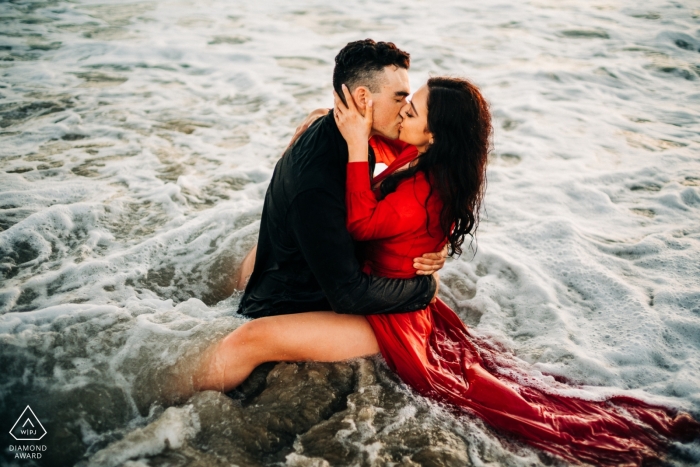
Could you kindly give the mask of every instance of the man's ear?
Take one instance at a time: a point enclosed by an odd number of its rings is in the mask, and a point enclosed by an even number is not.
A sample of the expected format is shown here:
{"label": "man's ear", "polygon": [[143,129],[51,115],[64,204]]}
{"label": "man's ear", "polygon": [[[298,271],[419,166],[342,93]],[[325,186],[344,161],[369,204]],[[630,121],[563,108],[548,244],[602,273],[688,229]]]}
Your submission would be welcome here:
{"label": "man's ear", "polygon": [[358,86],[352,93],[355,104],[358,109],[363,115],[367,105],[367,103],[371,98],[371,93],[367,87],[363,86]]}

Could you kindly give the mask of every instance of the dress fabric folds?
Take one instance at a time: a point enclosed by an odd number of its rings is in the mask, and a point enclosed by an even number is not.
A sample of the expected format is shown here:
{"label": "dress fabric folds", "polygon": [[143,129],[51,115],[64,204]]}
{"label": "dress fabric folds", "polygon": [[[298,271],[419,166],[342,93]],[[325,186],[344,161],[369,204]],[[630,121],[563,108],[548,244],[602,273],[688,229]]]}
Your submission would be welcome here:
{"label": "dress fabric folds", "polygon": [[[630,397],[622,396],[599,402],[567,397],[521,384],[497,372],[492,359],[483,358],[473,336],[453,310],[439,299],[425,309],[412,312],[366,316],[374,331],[382,354],[388,365],[407,384],[420,394],[479,417],[497,430],[575,463],[590,463],[596,465],[640,465],[649,460],[660,459],[672,440],[691,440],[700,434],[699,424],[687,414],[664,408],[652,406]],[[439,251],[447,241],[439,226],[441,203],[436,193],[432,194],[426,176],[421,172],[399,183],[395,191],[379,201],[370,184],[367,163],[348,163],[346,200],[348,211],[347,226],[355,240],[365,241],[363,251],[365,272],[386,277],[407,278],[415,274],[412,259],[430,251]],[[374,179],[375,185],[416,155],[400,144],[375,137],[371,143],[375,151],[394,152],[393,162],[386,171]]]}

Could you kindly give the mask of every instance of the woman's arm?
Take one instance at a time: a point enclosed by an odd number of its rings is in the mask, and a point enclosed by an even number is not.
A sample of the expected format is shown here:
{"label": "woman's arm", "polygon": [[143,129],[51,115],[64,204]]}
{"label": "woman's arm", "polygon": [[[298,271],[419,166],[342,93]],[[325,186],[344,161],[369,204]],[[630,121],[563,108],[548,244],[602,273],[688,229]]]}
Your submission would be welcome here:
{"label": "woman's arm", "polygon": [[347,229],[355,240],[368,240],[391,237],[400,233],[406,229],[398,209],[386,199],[379,203],[370,187],[368,160],[368,141],[372,126],[372,114],[373,108],[371,99],[365,103],[364,115],[361,114],[346,86],[342,85],[347,106],[343,104],[335,92],[334,117],[339,130],[348,144],[348,158],[346,187]]}
{"label": "woman's arm", "polygon": [[361,241],[372,240],[391,237],[400,234],[406,230],[405,220],[399,211],[398,206],[393,206],[391,194],[382,201],[377,201],[376,197],[370,187],[368,173],[368,162],[350,162],[347,166],[346,188],[347,228],[353,238]]}
{"label": "woman's arm", "polygon": [[364,114],[362,114],[356,105],[354,99],[344,83],[342,89],[345,95],[347,105],[343,104],[335,90],[334,93],[334,117],[338,128],[348,146],[349,157],[348,162],[368,162],[368,143],[372,129],[373,119],[373,102],[371,99],[360,103],[364,109]]}

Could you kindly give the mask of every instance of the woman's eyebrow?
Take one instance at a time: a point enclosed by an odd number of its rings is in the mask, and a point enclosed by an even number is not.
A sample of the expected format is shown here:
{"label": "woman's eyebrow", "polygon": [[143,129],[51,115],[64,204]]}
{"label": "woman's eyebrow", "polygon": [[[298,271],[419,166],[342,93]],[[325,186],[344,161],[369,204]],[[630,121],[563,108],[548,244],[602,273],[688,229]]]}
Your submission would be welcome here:
{"label": "woman's eyebrow", "polygon": [[416,116],[418,116],[418,114],[417,110],[414,105],[412,101],[412,100],[410,101],[411,107],[412,107],[414,111]]}

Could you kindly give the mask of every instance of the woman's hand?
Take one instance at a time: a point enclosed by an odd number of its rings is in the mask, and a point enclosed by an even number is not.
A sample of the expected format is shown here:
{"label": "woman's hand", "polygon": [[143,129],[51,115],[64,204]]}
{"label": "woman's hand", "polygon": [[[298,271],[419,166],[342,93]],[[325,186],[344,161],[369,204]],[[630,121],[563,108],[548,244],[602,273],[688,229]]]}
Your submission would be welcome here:
{"label": "woman's hand", "polygon": [[359,111],[347,87],[343,83],[342,88],[346,101],[349,105],[345,106],[334,90],[334,117],[339,130],[348,144],[350,162],[368,160],[367,148],[373,121],[373,103],[370,99],[366,104],[364,117]]}

